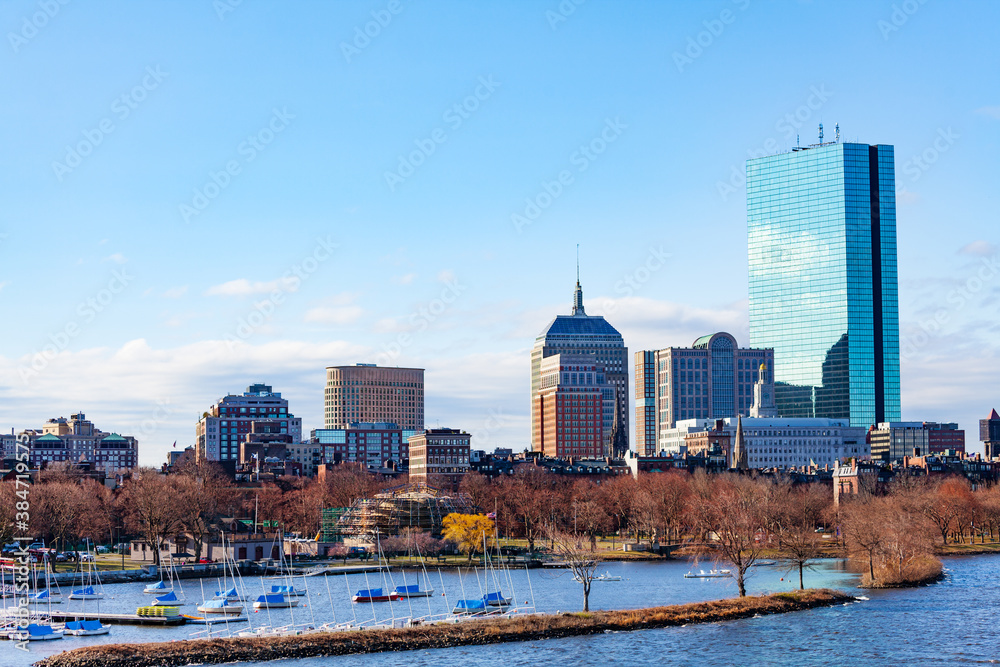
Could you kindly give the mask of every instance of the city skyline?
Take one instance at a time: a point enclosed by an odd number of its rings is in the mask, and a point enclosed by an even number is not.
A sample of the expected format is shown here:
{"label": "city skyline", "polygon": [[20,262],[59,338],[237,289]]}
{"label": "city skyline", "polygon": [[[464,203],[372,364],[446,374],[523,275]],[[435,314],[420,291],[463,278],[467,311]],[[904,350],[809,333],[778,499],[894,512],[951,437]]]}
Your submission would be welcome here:
{"label": "city skyline", "polygon": [[159,465],[172,444],[191,445],[197,417],[222,394],[261,381],[283,393],[306,431],[323,426],[325,367],[366,363],[426,368],[425,424],[461,428],[473,434],[473,448],[530,447],[527,360],[534,337],[554,315],[565,312],[578,242],[588,311],[608,318],[632,351],[684,346],[705,332],[728,331],[748,347],[745,160],[816,142],[817,124],[839,125],[846,140],[895,145],[898,225],[902,420],[958,421],[971,451],[982,451],[974,425],[994,406],[1000,278],[994,190],[1000,115],[992,34],[1000,9],[985,1],[954,8],[921,3],[915,13],[895,17],[892,3],[803,4],[781,8],[746,2],[660,6],[583,3],[564,16],[557,5],[487,7],[398,5],[273,6],[244,3],[220,14],[210,4],[180,15],[155,5],[119,4],[100,14],[65,5],[40,28],[24,31],[39,5],[17,1],[0,6],[4,69],[7,206],[0,216],[0,300],[8,321],[0,354],[0,428],[21,430],[80,410],[105,428],[137,437],[142,465]]}

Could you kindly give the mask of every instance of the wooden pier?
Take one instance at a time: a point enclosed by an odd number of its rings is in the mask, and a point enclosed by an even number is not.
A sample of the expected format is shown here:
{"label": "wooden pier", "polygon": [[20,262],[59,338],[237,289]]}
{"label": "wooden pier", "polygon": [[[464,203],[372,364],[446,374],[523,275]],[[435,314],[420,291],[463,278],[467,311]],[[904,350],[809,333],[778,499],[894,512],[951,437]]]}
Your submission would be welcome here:
{"label": "wooden pier", "polygon": [[186,619],[182,616],[140,616],[136,614],[125,614],[80,612],[64,613],[54,611],[46,614],[52,621],[59,622],[78,620],[99,620],[104,624],[154,625],[167,626],[186,624]]}

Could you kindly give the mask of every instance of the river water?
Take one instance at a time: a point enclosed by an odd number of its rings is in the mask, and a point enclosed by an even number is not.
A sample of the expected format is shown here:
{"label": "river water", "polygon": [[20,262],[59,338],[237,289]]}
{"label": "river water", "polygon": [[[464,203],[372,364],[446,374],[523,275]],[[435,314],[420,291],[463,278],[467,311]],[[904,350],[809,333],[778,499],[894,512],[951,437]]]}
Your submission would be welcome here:
{"label": "river water", "polygon": [[[1000,618],[1000,555],[945,559],[947,578],[939,584],[918,589],[863,592],[870,600],[848,605],[723,623],[482,647],[465,647],[380,655],[378,665],[532,665],[541,663],[593,665],[622,660],[637,664],[702,665],[810,665],[814,664],[923,665],[1000,663],[1000,640],[996,633],[996,619]],[[482,571],[428,573],[436,595],[429,599],[376,604],[352,604],[348,592],[384,584],[379,574],[306,578],[309,594],[298,609],[249,614],[252,625],[295,623],[396,618],[444,613],[462,596],[473,598],[499,585],[504,593],[545,612],[581,610],[582,589],[565,570],[515,571],[487,586]],[[617,582],[594,582],[590,609],[622,609],[699,601],[736,596],[735,585],[729,579],[684,579],[692,565],[684,562],[659,563],[608,563],[605,570],[624,579]],[[204,627],[189,625],[176,627],[113,626],[109,636],[32,643],[30,655],[14,649],[11,642],[0,642],[0,666],[22,667],[48,654],[96,643],[175,640],[188,638]],[[805,573],[806,586],[853,590],[858,576],[846,571],[841,560],[824,560]],[[751,593],[787,591],[797,587],[797,575],[779,567],[754,567],[747,589]],[[101,603],[101,611],[129,613],[152,598],[142,593],[142,584],[117,584],[104,587],[108,598]],[[246,667],[319,667],[332,664],[354,667],[373,664],[371,655],[242,664]],[[185,596],[195,604],[202,599],[199,580],[184,581]],[[275,581],[246,580],[248,592],[255,595]],[[384,582],[387,588],[403,583],[398,572]],[[210,596],[217,582],[204,580],[205,592]],[[193,604],[182,611],[197,614]],[[407,583],[413,583],[413,572],[407,574]],[[302,578],[292,582],[300,589]]]}

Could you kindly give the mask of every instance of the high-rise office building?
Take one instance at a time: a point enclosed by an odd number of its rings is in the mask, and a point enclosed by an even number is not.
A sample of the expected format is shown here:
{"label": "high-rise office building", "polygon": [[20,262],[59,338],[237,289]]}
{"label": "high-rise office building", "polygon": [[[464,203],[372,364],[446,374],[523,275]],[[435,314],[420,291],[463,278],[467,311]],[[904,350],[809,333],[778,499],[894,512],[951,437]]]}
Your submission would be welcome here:
{"label": "high-rise office building", "polygon": [[786,153],[747,160],[750,345],[775,349],[775,402],[782,417],[849,419],[853,427],[900,420],[900,392],[894,160],[893,146],[834,142],[822,143],[822,127],[820,143]]}
{"label": "high-rise office building", "polygon": [[770,349],[740,348],[732,334],[720,332],[698,338],[689,348],[675,347],[652,351],[640,351],[635,354],[636,450],[641,456],[651,456],[661,449],[660,437],[682,420],[699,419],[711,420],[750,415],[755,384],[760,376],[765,380],[765,393],[774,391],[770,373],[761,374],[760,367],[774,368],[774,351]]}
{"label": "high-rise office building", "polygon": [[576,457],[600,457],[607,453],[610,440],[610,430],[605,428],[605,414],[614,415],[616,404],[616,391],[608,383],[604,366],[597,363],[594,354],[560,354],[542,358],[540,390],[536,395],[532,410],[539,423],[533,427],[537,434],[536,449],[546,456],[559,458]]}
{"label": "high-rise office building", "polygon": [[396,424],[404,430],[418,431],[424,429],[424,369],[387,367],[360,363],[353,366],[328,367],[325,392],[324,421],[326,429],[346,429],[353,423],[368,422],[387,422]]}
{"label": "high-rise office building", "polygon": [[220,399],[205,412],[197,424],[195,453],[197,460],[222,461],[240,461],[240,443],[256,442],[297,443],[301,441],[301,418],[296,418],[288,409],[288,401],[268,385],[255,384],[249,386],[242,395],[230,394]]}
{"label": "high-rise office building", "polygon": [[[602,454],[623,456],[628,447],[628,352],[620,333],[601,316],[588,316],[584,309],[582,289],[578,278],[574,293],[572,315],[558,315],[536,339],[531,355],[531,405],[532,445],[534,451],[542,451],[541,432],[542,422],[538,412],[540,408],[539,397],[542,390],[542,362],[544,358],[556,355],[592,355],[593,364],[601,367],[608,390],[614,389],[614,400],[604,408],[601,417],[602,439]],[[615,429],[616,412],[618,422],[619,444],[617,448],[613,446],[612,439]]]}

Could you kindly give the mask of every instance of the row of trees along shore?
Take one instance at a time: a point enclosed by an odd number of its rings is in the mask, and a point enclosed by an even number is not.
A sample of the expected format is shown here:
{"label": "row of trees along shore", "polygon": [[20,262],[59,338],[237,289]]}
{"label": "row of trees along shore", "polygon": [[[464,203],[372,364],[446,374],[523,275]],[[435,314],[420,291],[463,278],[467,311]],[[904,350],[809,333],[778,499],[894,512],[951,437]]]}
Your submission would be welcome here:
{"label": "row of trees along shore", "polygon": [[[615,549],[624,541],[649,547],[684,544],[684,554],[730,563],[743,596],[745,571],[763,556],[784,558],[799,566],[800,585],[805,567],[820,554],[849,555],[864,575],[864,585],[887,586],[930,577],[941,568],[933,553],[949,543],[995,542],[1000,536],[1000,486],[973,491],[964,479],[951,477],[940,480],[903,476],[876,493],[867,489],[835,506],[831,487],[819,484],[795,485],[783,477],[689,474],[681,471],[605,480],[572,479],[525,466],[493,482],[476,472],[466,475],[460,487],[483,512],[495,513],[495,530],[499,538],[523,540],[531,552],[542,546],[558,552],[558,544],[595,555],[600,545]],[[338,467],[324,479],[286,478],[255,488],[237,486],[211,463],[201,463],[164,477],[154,469],[140,469],[114,492],[88,478],[76,477],[69,467],[56,465],[42,472],[30,492],[30,532],[52,544],[76,544],[86,537],[99,544],[122,540],[121,535],[145,541],[155,556],[166,536],[187,532],[193,537],[192,553],[198,553],[212,523],[223,517],[258,518],[309,537],[319,533],[322,508],[350,506],[355,500],[401,484],[346,465]],[[14,482],[0,483],[0,538],[9,542],[15,524],[16,500]],[[397,551],[422,538],[422,554],[434,550],[433,540],[409,530],[387,546]]]}

